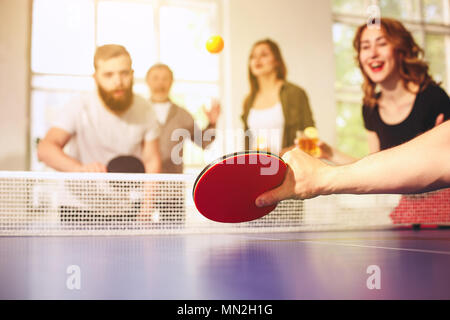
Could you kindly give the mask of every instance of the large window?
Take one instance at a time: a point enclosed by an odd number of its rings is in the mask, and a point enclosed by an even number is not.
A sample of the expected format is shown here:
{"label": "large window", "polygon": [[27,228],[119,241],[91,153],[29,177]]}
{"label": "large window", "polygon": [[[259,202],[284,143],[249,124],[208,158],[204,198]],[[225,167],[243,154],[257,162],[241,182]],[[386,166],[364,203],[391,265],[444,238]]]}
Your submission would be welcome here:
{"label": "large window", "polygon": [[354,50],[352,46],[353,37],[358,26],[367,22],[370,13],[368,9],[370,5],[378,5],[382,17],[390,17],[400,20],[411,31],[419,45],[425,50],[425,59],[429,62],[431,73],[435,80],[442,83],[442,85],[448,92],[450,88],[450,0],[366,0],[362,1],[348,0],[333,0],[333,14],[334,20],[333,33],[336,67],[336,81],[335,86],[338,112],[337,125],[337,140],[339,149],[355,156],[362,156],[368,153],[368,147],[361,112],[362,94],[361,90],[362,76],[356,63]]}
{"label": "large window", "polygon": [[[211,98],[219,98],[221,85],[220,55],[211,55],[205,49],[206,40],[212,34],[220,33],[219,26],[219,2],[214,0],[74,0],[33,0],[31,67],[31,162],[31,170],[42,170],[46,167],[36,159],[36,142],[44,136],[54,118],[68,99],[81,92],[95,90],[95,84],[92,78],[93,71],[93,57],[96,46],[108,43],[116,43],[124,45],[129,51],[132,57],[135,76],[134,92],[148,98],[149,94],[144,79],[146,72],[151,65],[157,62],[167,63],[174,72],[175,79],[171,94],[172,100],[190,111],[201,125],[205,125],[205,118],[201,110],[209,105]],[[185,152],[185,161],[187,166],[203,165],[202,150],[191,144],[187,144]]]}

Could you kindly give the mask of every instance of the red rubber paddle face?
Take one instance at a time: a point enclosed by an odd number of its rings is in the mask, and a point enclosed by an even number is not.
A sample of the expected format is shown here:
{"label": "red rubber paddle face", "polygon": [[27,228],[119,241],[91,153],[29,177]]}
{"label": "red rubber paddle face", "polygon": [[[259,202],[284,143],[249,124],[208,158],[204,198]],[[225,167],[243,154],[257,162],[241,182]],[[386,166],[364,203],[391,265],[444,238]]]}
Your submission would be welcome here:
{"label": "red rubber paddle face", "polygon": [[225,156],[207,166],[198,177],[194,185],[193,192],[194,202],[199,212],[207,218],[214,221],[232,223],[244,222],[257,219],[267,214],[275,209],[276,205],[260,208],[255,205],[256,198],[263,193],[272,189],[278,186],[283,182],[287,168],[287,166],[283,160],[277,156],[272,154],[259,152],[246,152]]}

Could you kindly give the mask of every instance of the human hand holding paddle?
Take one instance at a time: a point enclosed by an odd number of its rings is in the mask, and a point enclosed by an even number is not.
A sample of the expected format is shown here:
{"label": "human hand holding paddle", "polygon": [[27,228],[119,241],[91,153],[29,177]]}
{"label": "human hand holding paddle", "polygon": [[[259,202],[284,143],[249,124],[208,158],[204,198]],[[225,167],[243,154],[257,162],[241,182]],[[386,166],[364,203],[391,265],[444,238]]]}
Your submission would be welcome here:
{"label": "human hand holding paddle", "polygon": [[280,186],[261,195],[256,200],[256,205],[259,207],[263,207],[272,205],[286,199],[306,199],[314,197],[320,194],[319,185],[319,180],[323,171],[329,166],[323,162],[309,155],[297,148],[296,148],[284,154],[283,159],[288,166],[285,178],[283,182]]}

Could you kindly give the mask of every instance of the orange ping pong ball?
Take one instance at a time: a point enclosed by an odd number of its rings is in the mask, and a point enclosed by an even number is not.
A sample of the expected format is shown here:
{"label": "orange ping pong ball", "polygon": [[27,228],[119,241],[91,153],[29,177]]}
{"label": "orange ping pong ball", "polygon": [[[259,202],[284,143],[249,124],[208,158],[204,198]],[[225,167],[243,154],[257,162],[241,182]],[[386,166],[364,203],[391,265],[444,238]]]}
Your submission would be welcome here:
{"label": "orange ping pong ball", "polygon": [[211,53],[217,53],[221,52],[224,46],[224,42],[221,36],[217,35],[214,35],[209,38],[206,43],[206,49]]}

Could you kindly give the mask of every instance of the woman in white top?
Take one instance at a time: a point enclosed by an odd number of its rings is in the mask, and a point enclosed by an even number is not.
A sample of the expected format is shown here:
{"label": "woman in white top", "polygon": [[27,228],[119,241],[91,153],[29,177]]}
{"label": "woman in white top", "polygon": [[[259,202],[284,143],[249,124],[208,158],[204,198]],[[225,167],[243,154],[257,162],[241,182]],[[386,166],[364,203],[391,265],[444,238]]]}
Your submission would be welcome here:
{"label": "woman in white top", "polygon": [[293,147],[297,131],[303,130],[307,127],[315,126],[307,95],[303,89],[287,81],[286,76],[287,70],[278,45],[270,39],[266,39],[257,42],[253,45],[249,59],[248,70],[250,85],[250,92],[244,102],[242,118],[246,132],[245,150],[266,150],[281,155]]}

